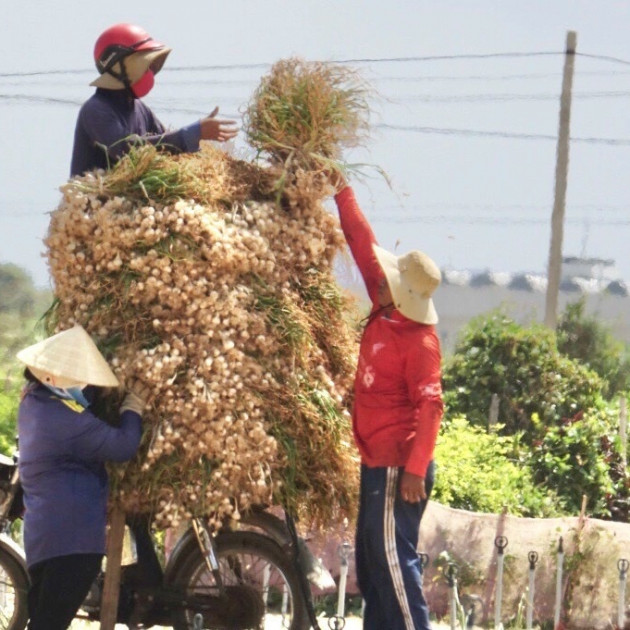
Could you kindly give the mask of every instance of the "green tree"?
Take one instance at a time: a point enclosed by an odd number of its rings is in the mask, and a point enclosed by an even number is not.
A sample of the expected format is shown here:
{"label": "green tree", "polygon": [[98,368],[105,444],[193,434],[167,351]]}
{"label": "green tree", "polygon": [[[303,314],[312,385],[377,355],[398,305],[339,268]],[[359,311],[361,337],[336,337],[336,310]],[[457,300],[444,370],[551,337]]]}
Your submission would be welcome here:
{"label": "green tree", "polygon": [[39,320],[52,301],[51,291],[36,288],[27,272],[13,264],[0,264],[0,367],[6,370],[15,365],[15,353],[21,348],[27,345],[43,334],[42,328],[39,324]]}
{"label": "green tree", "polygon": [[18,382],[14,381],[5,381],[5,386],[4,390],[0,390],[0,453],[9,456],[15,451],[15,442],[17,431],[16,427],[17,419],[17,412],[19,401],[20,386]]}
{"label": "green tree", "polygon": [[471,321],[463,332],[452,356],[445,360],[443,375],[445,399],[449,413],[463,415],[473,424],[487,425],[490,404],[493,393],[499,397],[499,420],[508,434],[524,431],[527,442],[535,437],[532,415],[536,414],[544,425],[556,425],[564,418],[573,417],[577,412],[588,410],[602,393],[603,383],[597,374],[578,362],[563,355],[557,350],[555,334],[546,327],[535,323],[527,327],[521,326],[499,310]]}
{"label": "green tree", "polygon": [[15,313],[25,317],[32,317],[35,313],[39,300],[39,293],[35,287],[29,274],[23,269],[11,263],[0,264],[0,313]]}
{"label": "green tree", "polygon": [[40,290],[36,288],[27,272],[13,264],[0,264],[0,452],[8,454],[13,452],[15,442],[17,413],[20,389],[22,385],[22,367],[14,356],[18,350],[32,343],[44,335],[39,320],[53,299],[49,290]]}
{"label": "green tree", "polygon": [[610,329],[594,316],[586,316],[585,311],[585,300],[583,298],[577,302],[567,305],[559,321],[557,329],[557,342],[559,351],[568,356],[583,363],[596,372],[604,380],[604,393],[605,397],[611,397],[621,392],[630,390],[630,351],[628,345],[615,338]]}

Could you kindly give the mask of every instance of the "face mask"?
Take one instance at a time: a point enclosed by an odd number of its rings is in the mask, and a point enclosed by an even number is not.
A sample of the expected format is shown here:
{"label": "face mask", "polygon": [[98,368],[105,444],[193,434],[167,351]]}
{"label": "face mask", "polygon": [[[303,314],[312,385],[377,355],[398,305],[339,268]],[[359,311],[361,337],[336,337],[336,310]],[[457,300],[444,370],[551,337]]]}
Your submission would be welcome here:
{"label": "face mask", "polygon": [[153,87],[155,81],[155,77],[154,73],[149,69],[138,81],[131,86],[131,90],[137,98],[141,98],[147,95]]}
{"label": "face mask", "polygon": [[61,398],[74,400],[86,409],[90,405],[83,393],[82,388],[78,386],[66,388],[60,388],[52,386],[53,385],[44,384],[51,392]]}
{"label": "face mask", "polygon": [[71,397],[85,408],[89,407],[89,403],[85,397],[83,391],[84,390],[80,387],[77,386],[75,387],[66,388],[66,390]]}

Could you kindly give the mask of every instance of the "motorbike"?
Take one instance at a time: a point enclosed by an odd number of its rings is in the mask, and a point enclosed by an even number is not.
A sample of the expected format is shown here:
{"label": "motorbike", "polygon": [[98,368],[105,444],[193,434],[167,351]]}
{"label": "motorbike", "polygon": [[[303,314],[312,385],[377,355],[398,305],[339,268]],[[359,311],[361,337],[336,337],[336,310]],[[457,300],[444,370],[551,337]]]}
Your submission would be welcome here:
{"label": "motorbike", "polygon": [[[274,628],[297,630],[319,629],[313,605],[311,584],[323,590],[333,588],[336,584],[328,571],[310,552],[304,539],[298,536],[293,519],[287,514],[284,519],[260,507],[243,516],[239,529],[224,528],[217,532],[211,532],[204,519],[193,518],[189,527],[176,543],[166,562],[160,562],[156,543],[150,531],[150,517],[137,516],[127,521],[135,546],[134,563],[122,565],[117,615],[117,621],[131,629],[158,626],[171,627],[175,630],[264,630]],[[22,497],[16,456],[10,458],[0,455],[0,630],[23,630],[28,622],[27,599],[29,580],[23,549],[8,535],[13,524],[22,514]],[[103,570],[94,582],[76,618],[99,621],[105,574]]]}

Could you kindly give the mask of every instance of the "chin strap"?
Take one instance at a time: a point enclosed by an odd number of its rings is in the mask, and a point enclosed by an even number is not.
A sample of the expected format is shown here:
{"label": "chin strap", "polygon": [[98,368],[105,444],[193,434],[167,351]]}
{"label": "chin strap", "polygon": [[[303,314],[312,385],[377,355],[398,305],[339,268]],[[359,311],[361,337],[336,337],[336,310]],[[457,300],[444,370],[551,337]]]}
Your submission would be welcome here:
{"label": "chin strap", "polygon": [[[104,56],[106,59],[97,61],[97,68],[100,74],[109,74],[121,82],[129,90],[131,85],[124,63],[125,58],[134,53],[139,47],[147,42],[153,39],[149,37],[137,42],[131,46],[113,45],[108,47],[101,56],[101,60]],[[116,64],[119,64],[120,71],[113,70]]]}
{"label": "chin strap", "polygon": [[364,324],[367,326],[369,323],[383,312],[391,308],[396,308],[395,304],[391,301],[389,304],[383,305],[365,317],[361,321],[360,319],[359,325]]}

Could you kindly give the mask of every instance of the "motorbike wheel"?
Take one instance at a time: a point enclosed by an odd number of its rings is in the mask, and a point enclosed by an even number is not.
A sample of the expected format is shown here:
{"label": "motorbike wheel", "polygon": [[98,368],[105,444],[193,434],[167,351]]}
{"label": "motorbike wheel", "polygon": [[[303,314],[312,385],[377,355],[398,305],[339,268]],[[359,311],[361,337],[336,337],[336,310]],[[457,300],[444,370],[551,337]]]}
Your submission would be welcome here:
{"label": "motorbike wheel", "polygon": [[[310,626],[304,598],[300,589],[299,577],[290,559],[273,540],[255,532],[244,531],[220,533],[216,538],[219,569],[227,597],[224,621],[212,620],[200,610],[196,610],[190,605],[174,613],[173,630],[185,630],[196,628],[195,617],[204,619],[203,626],[204,630],[308,630]],[[217,592],[216,582],[206,563],[196,542],[192,539],[189,548],[182,555],[178,566],[174,572],[173,586],[185,592],[188,602],[203,601],[203,597]]]}
{"label": "motorbike wheel", "polygon": [[22,566],[4,549],[0,548],[0,630],[23,630],[26,626],[28,620],[27,599],[29,584],[28,576]]}

